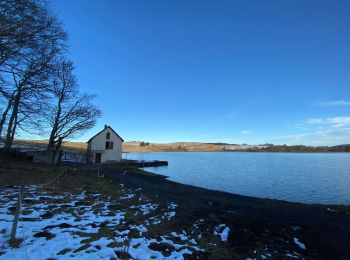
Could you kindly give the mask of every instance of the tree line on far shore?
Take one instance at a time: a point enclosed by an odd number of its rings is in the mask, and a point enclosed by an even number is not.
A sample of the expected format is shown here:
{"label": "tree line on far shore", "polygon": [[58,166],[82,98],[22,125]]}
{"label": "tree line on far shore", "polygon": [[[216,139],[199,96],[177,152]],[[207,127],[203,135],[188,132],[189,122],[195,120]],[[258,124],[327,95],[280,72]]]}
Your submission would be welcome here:
{"label": "tree line on far shore", "polygon": [[60,149],[63,140],[74,137],[91,128],[96,124],[96,120],[101,116],[101,111],[94,103],[95,95],[82,92],[79,88],[76,76],[74,72],[75,68],[73,62],[67,58],[68,46],[68,36],[61,23],[52,12],[45,0],[0,0],[0,137],[3,142],[2,152],[6,153],[11,150],[14,138],[22,134],[49,136],[48,150],[55,154]]}
{"label": "tree line on far shore", "polygon": [[240,151],[249,152],[302,152],[307,153],[328,152],[350,152],[350,144],[341,145],[335,146],[316,146],[294,145],[274,145],[270,144],[263,147],[256,147],[244,149],[234,149],[236,150],[223,149],[226,151],[233,151],[242,152]]}

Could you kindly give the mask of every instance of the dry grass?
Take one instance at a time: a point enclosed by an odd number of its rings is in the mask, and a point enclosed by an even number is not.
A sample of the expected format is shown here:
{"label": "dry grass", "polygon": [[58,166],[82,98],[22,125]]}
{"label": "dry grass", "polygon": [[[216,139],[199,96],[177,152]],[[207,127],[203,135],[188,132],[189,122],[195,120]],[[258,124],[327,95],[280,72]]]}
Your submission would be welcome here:
{"label": "dry grass", "polygon": [[[123,151],[126,152],[218,152],[223,151],[223,146],[219,144],[212,144],[196,142],[184,142],[166,143],[162,144],[158,143],[151,143],[146,146],[140,146],[140,143],[136,142],[124,142],[123,145]],[[63,142],[63,148],[70,151],[75,152],[85,152],[87,148],[87,143],[83,142]],[[36,146],[42,148],[46,148],[48,140],[16,140],[17,144],[27,145],[31,145]]]}
{"label": "dry grass", "polygon": [[179,142],[162,144],[152,143],[146,146],[141,146],[137,143],[133,142],[127,142],[123,144],[123,150],[127,152],[176,152],[180,151],[181,152],[216,152],[223,151],[223,149],[222,145],[215,144],[211,144],[195,142]]}

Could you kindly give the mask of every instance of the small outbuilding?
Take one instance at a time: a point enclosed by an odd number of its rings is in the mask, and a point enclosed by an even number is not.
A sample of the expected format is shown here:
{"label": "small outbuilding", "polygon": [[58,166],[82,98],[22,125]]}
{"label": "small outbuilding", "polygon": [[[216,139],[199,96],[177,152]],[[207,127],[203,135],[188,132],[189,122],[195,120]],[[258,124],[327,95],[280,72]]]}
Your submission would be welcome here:
{"label": "small outbuilding", "polygon": [[87,161],[93,163],[119,162],[122,157],[122,144],[124,141],[109,125],[105,125],[104,129],[88,140],[87,145],[88,143],[87,154]]}

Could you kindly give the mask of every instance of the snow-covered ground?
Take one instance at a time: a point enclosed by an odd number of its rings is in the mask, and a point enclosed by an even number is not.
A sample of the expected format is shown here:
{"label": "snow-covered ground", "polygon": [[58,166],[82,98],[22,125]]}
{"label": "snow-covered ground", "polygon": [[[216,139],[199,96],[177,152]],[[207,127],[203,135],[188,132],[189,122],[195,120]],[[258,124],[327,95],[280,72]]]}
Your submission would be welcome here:
{"label": "snow-covered ground", "polygon": [[[195,260],[207,257],[207,253],[216,248],[221,248],[218,252],[232,246],[235,236],[239,235],[239,226],[235,226],[229,221],[211,221],[206,218],[189,218],[188,225],[184,225],[186,206],[163,200],[148,197],[141,188],[131,189],[122,184],[113,186],[117,189],[115,193],[100,194],[82,186],[74,185],[67,191],[64,184],[57,181],[58,186],[43,187],[34,185],[26,187],[22,200],[22,212],[17,231],[18,244],[15,248],[9,245],[11,229],[19,191],[18,187],[10,186],[0,191],[0,259],[66,259],[71,258],[88,259],[182,259],[191,254]],[[286,244],[286,248],[280,253],[266,245],[255,250],[255,244],[249,253],[252,259],[264,259],[273,257],[273,254],[278,253],[288,259],[301,258],[306,250],[303,237],[296,233],[290,238],[283,237],[278,240]],[[292,226],[293,232],[299,232],[301,228],[297,226]]]}
{"label": "snow-covered ground", "polygon": [[[175,210],[177,206],[175,203],[170,203],[158,214],[150,214],[161,207],[157,204],[149,201],[141,196],[137,200],[140,204],[124,209],[116,209],[117,203],[110,198],[100,194],[88,194],[80,188],[75,195],[67,192],[57,195],[53,195],[47,189],[43,189],[37,186],[28,186],[22,200],[22,213],[17,232],[17,238],[21,240],[19,246],[13,249],[9,244],[13,217],[18,195],[18,188],[10,187],[0,192],[0,259],[46,259],[50,258],[61,259],[71,258],[86,259],[105,259],[125,257],[125,255],[134,259],[183,259],[184,255],[204,250],[199,247],[197,241],[184,232],[180,234],[172,232],[154,237],[148,235],[149,226],[169,222],[176,214]],[[126,218],[129,210],[134,214],[147,218],[143,223],[135,223]],[[140,190],[126,192],[120,199],[124,201],[130,199],[135,199],[135,193]],[[152,215],[148,219],[146,215]]]}

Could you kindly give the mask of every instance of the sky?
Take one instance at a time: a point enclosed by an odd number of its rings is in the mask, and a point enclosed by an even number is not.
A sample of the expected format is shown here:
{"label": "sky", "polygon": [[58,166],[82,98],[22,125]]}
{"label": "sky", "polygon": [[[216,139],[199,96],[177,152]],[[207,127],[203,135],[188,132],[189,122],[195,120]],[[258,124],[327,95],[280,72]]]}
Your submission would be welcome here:
{"label": "sky", "polygon": [[184,141],[241,143],[256,144],[270,143],[277,144],[333,145],[350,143],[350,1],[303,1],[299,0],[253,1],[204,1],[191,0],[163,1],[53,0],[50,6],[63,23],[70,36],[69,45],[69,56],[76,65],[76,72],[81,90],[97,94],[96,104],[102,109],[103,115],[96,126],[74,141],[86,141],[107,124],[111,126],[127,141],[171,142]]}

